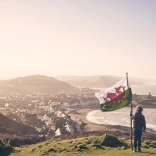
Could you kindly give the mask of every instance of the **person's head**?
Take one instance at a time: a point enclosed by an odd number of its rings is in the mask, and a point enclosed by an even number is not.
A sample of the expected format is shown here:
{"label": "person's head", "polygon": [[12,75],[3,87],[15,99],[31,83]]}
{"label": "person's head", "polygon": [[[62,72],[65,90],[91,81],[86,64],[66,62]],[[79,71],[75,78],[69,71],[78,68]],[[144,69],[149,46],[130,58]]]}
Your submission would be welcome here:
{"label": "person's head", "polygon": [[143,109],[142,106],[138,105],[137,107],[136,105],[136,113],[142,113]]}

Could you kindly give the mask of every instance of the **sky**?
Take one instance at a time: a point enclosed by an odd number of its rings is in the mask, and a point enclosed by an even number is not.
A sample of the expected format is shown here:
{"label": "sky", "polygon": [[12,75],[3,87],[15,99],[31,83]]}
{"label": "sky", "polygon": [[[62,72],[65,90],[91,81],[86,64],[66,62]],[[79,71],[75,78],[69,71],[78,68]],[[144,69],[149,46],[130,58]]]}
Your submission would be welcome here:
{"label": "sky", "polygon": [[156,64],[156,1],[154,0],[0,0],[0,79],[3,79],[36,74],[51,76],[62,75],[76,75],[80,76],[93,75],[109,75],[124,76],[127,71],[131,77],[150,79],[156,79],[156,74],[155,70]]}

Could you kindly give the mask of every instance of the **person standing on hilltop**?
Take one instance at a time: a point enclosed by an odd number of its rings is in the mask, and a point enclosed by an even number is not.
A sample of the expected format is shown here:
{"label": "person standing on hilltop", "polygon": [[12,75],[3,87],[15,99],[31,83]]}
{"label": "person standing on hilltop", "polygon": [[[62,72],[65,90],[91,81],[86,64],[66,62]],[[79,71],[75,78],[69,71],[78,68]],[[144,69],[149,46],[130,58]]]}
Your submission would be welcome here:
{"label": "person standing on hilltop", "polygon": [[145,133],[146,127],[146,123],[144,115],[142,115],[143,108],[139,105],[140,106],[136,106],[136,110],[135,114],[131,116],[132,121],[133,119],[134,134],[134,145],[133,152],[136,152],[137,145],[138,147],[138,152],[141,152],[141,143],[142,131],[144,131]]}

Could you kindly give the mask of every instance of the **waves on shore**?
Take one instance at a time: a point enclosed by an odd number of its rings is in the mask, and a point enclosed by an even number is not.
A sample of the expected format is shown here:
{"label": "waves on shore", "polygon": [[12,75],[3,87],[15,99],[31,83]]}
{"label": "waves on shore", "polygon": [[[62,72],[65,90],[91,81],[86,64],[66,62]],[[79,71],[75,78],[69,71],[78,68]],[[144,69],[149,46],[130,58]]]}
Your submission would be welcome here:
{"label": "waves on shore", "polygon": [[[130,108],[126,107],[115,111],[107,112],[103,112],[100,110],[96,110],[88,113],[86,117],[86,119],[94,123],[100,124],[111,125],[118,125],[130,127]],[[145,115],[147,129],[152,131],[156,131],[156,114],[155,109],[148,109],[144,108],[143,113],[144,117]]]}

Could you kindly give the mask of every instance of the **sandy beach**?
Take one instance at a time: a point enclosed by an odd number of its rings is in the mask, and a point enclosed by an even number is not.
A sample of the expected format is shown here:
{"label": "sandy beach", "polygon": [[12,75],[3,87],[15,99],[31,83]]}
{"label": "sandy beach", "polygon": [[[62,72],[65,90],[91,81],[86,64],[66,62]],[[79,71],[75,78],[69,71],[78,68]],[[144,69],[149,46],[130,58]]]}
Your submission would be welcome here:
{"label": "sandy beach", "polygon": [[[111,112],[102,112],[98,109],[100,108],[94,107],[96,108],[87,108],[76,110],[68,114],[73,118],[80,119],[85,123],[84,130],[85,131],[125,131],[129,130],[130,125],[130,121],[129,116],[130,109],[131,108],[127,107]],[[146,118],[146,123],[147,129],[151,129],[155,131],[156,131],[156,118],[155,109],[144,109],[143,114]]]}
{"label": "sandy beach", "polygon": [[94,123],[88,120],[87,119],[86,117],[88,113],[99,109],[96,107],[94,108],[89,108],[79,109],[74,111],[68,114],[73,118],[80,119],[85,123],[84,130],[85,131],[113,131],[120,130],[112,126],[110,130],[110,126],[106,126],[108,125]]}

